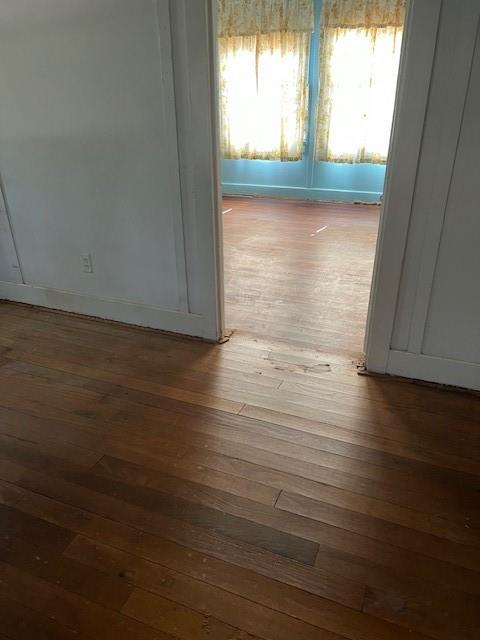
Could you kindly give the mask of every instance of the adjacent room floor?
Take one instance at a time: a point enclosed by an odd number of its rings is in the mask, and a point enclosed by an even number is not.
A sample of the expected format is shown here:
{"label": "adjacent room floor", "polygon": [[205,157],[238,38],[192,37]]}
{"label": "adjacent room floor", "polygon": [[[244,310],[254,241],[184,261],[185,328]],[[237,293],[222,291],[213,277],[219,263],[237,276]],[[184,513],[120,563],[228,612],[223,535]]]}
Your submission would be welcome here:
{"label": "adjacent room floor", "polygon": [[227,320],[234,333],[227,344],[213,345],[144,330],[10,304],[0,304],[0,637],[12,640],[48,639],[185,640],[475,640],[480,626],[480,403],[476,396],[391,380],[358,376],[354,364],[361,354],[379,208],[230,198],[225,201]]}
{"label": "adjacent room floor", "polygon": [[362,357],[363,342],[380,212],[379,206],[312,202],[277,199],[228,197],[224,199],[224,238],[225,254],[226,324],[228,328],[258,336],[262,340],[272,340],[298,350],[305,350],[305,355],[324,353],[336,361],[345,360],[349,363]]}

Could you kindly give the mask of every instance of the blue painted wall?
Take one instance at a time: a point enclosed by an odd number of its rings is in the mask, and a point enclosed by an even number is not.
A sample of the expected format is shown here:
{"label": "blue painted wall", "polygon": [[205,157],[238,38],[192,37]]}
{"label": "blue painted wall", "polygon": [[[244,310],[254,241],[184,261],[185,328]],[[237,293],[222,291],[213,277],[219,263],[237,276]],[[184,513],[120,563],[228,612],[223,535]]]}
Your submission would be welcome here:
{"label": "blue painted wall", "polygon": [[310,92],[309,128],[304,157],[301,161],[289,162],[258,160],[222,160],[221,166],[222,174],[222,186],[224,194],[268,195],[321,200],[361,201],[376,202],[382,195],[385,176],[385,165],[361,164],[342,164],[315,161],[313,157],[314,149],[314,121],[318,88],[318,61],[319,27],[322,0],[315,0],[315,29],[312,38],[309,74]]}

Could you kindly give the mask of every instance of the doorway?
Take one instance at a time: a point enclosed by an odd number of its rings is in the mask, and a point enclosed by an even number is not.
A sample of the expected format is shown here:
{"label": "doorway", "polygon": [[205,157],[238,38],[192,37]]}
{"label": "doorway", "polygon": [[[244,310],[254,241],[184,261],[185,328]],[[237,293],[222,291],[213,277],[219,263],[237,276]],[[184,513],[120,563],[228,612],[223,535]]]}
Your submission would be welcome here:
{"label": "doorway", "polygon": [[[243,334],[246,340],[277,341],[276,349],[286,348],[288,360],[329,365],[334,361],[346,367],[361,359],[380,214],[403,31],[405,2],[375,3],[384,7],[383,23],[371,22],[367,1],[362,15],[351,13],[360,3],[341,3],[350,11],[338,16],[335,2],[298,0],[293,29],[302,29],[301,19],[312,26],[307,37],[268,31],[268,21],[278,17],[264,12],[266,4],[271,12],[275,3],[239,3],[224,0],[220,5],[219,70],[225,279],[226,327]],[[261,13],[261,32],[255,34],[235,32],[243,17],[231,13],[242,5],[247,13],[255,5],[257,13],[246,16],[250,26]]]}

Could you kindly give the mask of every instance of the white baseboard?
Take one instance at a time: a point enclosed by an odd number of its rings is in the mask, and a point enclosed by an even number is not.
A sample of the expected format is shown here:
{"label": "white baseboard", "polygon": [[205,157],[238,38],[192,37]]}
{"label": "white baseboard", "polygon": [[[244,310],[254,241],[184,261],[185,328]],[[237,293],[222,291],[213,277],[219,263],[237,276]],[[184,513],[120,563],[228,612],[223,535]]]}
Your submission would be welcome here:
{"label": "white baseboard", "polygon": [[222,185],[222,191],[224,195],[255,195],[281,197],[298,199],[328,201],[349,202],[354,202],[358,201],[362,202],[377,203],[382,199],[383,192],[344,190],[339,190],[316,188],[251,184],[229,183],[224,182]]}
{"label": "white baseboard", "polygon": [[386,373],[394,375],[471,389],[480,390],[480,364],[466,362],[421,354],[415,354],[407,352],[391,350],[389,354]]}
{"label": "white baseboard", "polygon": [[0,300],[5,300],[18,302],[91,316],[141,326],[197,337],[212,341],[217,341],[217,337],[205,318],[200,315],[175,311],[114,299],[101,298],[77,293],[29,285],[12,283],[0,281]]}

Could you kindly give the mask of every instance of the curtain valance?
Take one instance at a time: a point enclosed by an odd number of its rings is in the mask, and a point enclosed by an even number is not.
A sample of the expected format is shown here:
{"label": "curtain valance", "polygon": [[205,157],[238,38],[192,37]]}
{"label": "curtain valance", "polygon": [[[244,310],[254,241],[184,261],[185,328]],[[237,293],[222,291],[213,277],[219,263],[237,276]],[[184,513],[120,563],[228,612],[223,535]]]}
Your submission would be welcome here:
{"label": "curtain valance", "polygon": [[219,6],[218,17],[220,37],[227,37],[250,36],[278,32],[312,32],[314,24],[313,0],[218,0]]}
{"label": "curtain valance", "polygon": [[365,29],[395,27],[393,28],[402,28],[404,23],[405,9],[406,0],[324,0],[323,6],[322,25],[325,28],[343,29],[348,28],[361,28]]}

